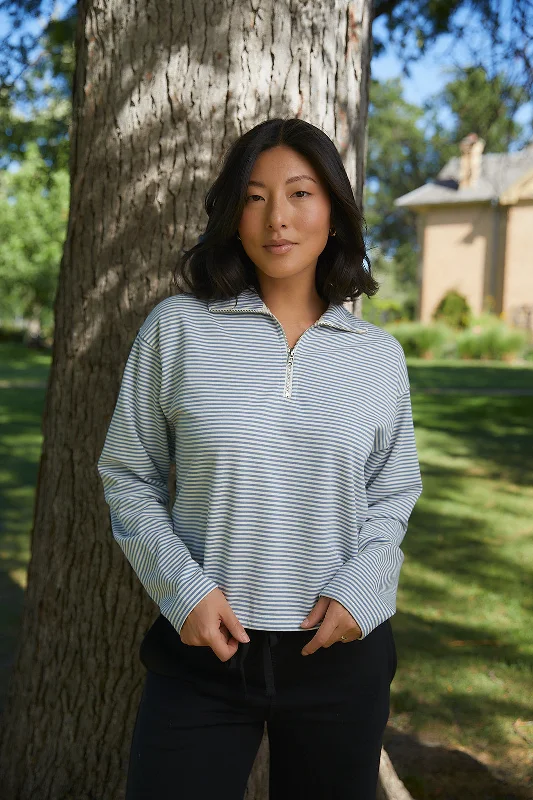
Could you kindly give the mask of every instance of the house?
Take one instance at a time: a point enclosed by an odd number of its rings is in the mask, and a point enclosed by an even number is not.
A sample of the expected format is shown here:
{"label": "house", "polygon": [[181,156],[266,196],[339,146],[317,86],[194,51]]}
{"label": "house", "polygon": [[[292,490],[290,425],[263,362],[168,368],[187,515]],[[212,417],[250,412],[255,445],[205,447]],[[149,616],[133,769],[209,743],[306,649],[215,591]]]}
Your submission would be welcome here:
{"label": "house", "polygon": [[395,206],[409,207],[416,212],[420,250],[419,273],[419,318],[425,322],[430,321],[433,311],[447,291],[454,289],[464,295],[475,315],[487,309],[500,315],[513,325],[533,327],[533,144],[521,151],[510,153],[483,153],[485,141],[472,132],[460,142],[460,155],[449,160],[434,180],[396,199]]}

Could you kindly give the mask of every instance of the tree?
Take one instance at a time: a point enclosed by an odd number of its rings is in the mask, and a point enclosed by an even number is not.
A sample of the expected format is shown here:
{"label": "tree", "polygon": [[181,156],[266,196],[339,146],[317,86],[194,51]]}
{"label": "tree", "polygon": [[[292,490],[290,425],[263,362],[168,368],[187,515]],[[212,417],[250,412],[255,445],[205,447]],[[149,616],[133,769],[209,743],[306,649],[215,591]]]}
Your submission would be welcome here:
{"label": "tree", "polygon": [[[511,3],[502,3],[498,0],[434,0],[430,3],[425,0],[375,0],[373,4],[373,20],[385,20],[387,35],[374,35],[374,52],[378,55],[391,43],[403,61],[406,74],[413,62],[426,53],[437,40],[447,34],[456,42],[471,44],[473,56],[480,57],[478,64],[491,65],[495,74],[512,64],[513,71],[509,78],[512,85],[524,87],[531,95],[533,86],[533,13],[531,0],[515,0]],[[76,14],[76,2],[71,4],[61,18],[57,18],[57,4],[52,0],[0,0],[0,11],[12,22],[0,46],[0,88],[7,93],[14,91],[17,77],[23,79],[28,64],[38,61],[41,56],[37,52],[41,33],[24,31],[24,23],[28,18],[41,20],[41,30],[47,32],[54,28],[54,42],[67,42]],[[475,26],[480,33],[473,43],[472,31]]]}
{"label": "tree", "polygon": [[531,128],[520,123],[516,118],[518,113],[530,100],[530,96],[523,87],[512,85],[505,73],[490,75],[483,66],[470,66],[461,68],[455,67],[449,69],[450,79],[439,94],[425,103],[426,116],[436,119],[440,110],[444,109],[451,118],[449,141],[454,143],[457,151],[459,142],[471,132],[476,133],[485,140],[485,152],[496,153],[507,152],[512,148],[520,150],[530,142]]}
{"label": "tree", "polygon": [[36,142],[43,158],[51,170],[68,168],[72,81],[74,66],[74,36],[76,17],[76,4],[67,10],[61,19],[51,18],[42,22],[42,31],[36,36],[20,31],[44,3],[37,0],[0,1],[0,11],[4,11],[12,21],[12,28],[7,27],[7,32],[0,42],[0,165],[5,166],[24,159],[27,141]]}
{"label": "tree", "polygon": [[430,3],[425,0],[374,0],[374,20],[384,20],[387,34],[382,37],[378,35],[374,36],[374,53],[381,54],[387,45],[392,45],[403,63],[404,73],[409,74],[410,66],[430,49],[438,40],[449,33],[450,47],[446,57],[451,60],[458,44],[468,48],[472,66],[482,66],[492,76],[505,72],[510,86],[521,87],[530,97],[533,93],[533,8],[531,0],[515,0],[511,3],[503,3],[499,0],[434,0]]}
{"label": "tree", "polygon": [[69,179],[68,171],[62,168],[51,172],[44,162],[35,143],[30,141],[26,146],[26,155],[17,171],[4,171],[0,176],[0,312],[0,318],[19,316],[34,322],[34,331],[38,334],[44,324],[50,333],[53,303],[57,285],[57,275],[65,233],[68,211]]}
{"label": "tree", "polygon": [[[370,4],[365,0],[339,3],[333,14],[327,1],[305,3],[254,12],[245,0],[221,11],[214,25],[203,3],[163,2],[147,8],[143,23],[127,1],[80,0],[76,38],[76,66],[73,84],[70,211],[55,303],[54,349],[43,420],[43,446],[36,491],[31,555],[19,643],[4,712],[0,759],[4,795],[12,799],[121,798],[131,737],[144,671],[135,654],[144,633],[158,613],[113,540],[96,464],[117,395],[121,374],[135,333],[151,308],[170,292],[172,270],[181,246],[190,246],[206,222],[202,215],[204,193],[220,153],[241,130],[272,114],[299,115],[318,123],[334,138],[361,204],[370,58]],[[250,780],[251,797],[264,798],[265,740]]]}

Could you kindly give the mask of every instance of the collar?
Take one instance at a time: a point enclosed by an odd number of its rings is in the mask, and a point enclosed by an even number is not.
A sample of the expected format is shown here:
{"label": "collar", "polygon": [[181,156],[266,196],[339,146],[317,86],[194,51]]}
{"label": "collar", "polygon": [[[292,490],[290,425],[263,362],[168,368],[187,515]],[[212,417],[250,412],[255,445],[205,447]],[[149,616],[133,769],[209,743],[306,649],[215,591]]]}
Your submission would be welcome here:
{"label": "collar", "polygon": [[[220,300],[211,300],[207,302],[208,312],[221,312],[248,311],[273,315],[257,292],[254,287],[247,287],[237,295],[228,299]],[[362,320],[356,317],[342,304],[330,303],[327,309],[318,320],[316,324],[356,333],[367,333],[368,329]]]}

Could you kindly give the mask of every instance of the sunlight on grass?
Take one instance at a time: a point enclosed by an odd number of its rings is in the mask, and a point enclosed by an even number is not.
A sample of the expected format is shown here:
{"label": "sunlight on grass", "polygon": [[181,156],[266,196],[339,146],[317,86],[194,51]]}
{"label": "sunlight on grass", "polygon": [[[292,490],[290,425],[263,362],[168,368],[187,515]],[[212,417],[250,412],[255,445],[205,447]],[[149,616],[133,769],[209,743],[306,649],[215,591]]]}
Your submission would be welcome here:
{"label": "sunlight on grass", "polygon": [[[533,638],[530,631],[533,607],[533,396],[433,395],[414,393],[412,400],[424,488],[402,546],[405,556],[398,596],[398,612],[392,619],[398,654],[398,669],[391,688],[391,727],[446,747],[464,749],[481,762],[505,768],[525,782],[533,764],[533,696]],[[0,608],[0,660],[7,665],[15,646],[26,580],[36,479],[41,446],[41,419],[45,394],[43,389],[0,389],[0,464],[0,556],[5,602]],[[414,385],[451,387],[465,385],[493,388],[503,385],[526,388],[533,386],[533,368],[504,365],[410,362],[409,371]],[[34,352],[27,356],[14,348],[13,363],[3,363],[2,374],[21,375],[46,380],[49,357]],[[7,667],[0,669],[0,690],[7,680]]]}
{"label": "sunlight on grass", "polygon": [[438,399],[417,395],[413,399],[417,440],[422,467],[424,491],[416,507],[402,547],[405,557],[398,596],[398,612],[393,621],[400,665],[392,686],[392,711],[390,723],[399,730],[465,749],[474,755],[479,748],[487,763],[508,762],[517,775],[525,776],[532,763],[531,747],[517,731],[517,720],[533,720],[533,639],[531,635],[533,568],[533,433],[530,422],[533,417],[533,398],[450,397]]}

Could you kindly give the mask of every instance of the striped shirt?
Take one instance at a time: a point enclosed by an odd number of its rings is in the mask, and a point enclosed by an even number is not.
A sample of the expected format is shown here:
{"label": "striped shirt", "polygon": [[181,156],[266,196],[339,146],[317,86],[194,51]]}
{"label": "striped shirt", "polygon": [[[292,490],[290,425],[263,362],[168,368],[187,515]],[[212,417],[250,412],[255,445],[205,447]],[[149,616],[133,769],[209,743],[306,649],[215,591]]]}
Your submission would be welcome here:
{"label": "striped shirt", "polygon": [[[229,300],[204,301],[186,292],[159,301],[142,324],[129,351],[118,397],[98,463],[114,536],[145,589],[179,633],[190,611],[212,590],[219,587],[242,625],[252,629],[297,630],[320,596],[336,599],[352,614],[365,636],[395,612],[399,575],[404,556],[400,546],[422,486],[413,428],[408,375],[402,346],[390,333],[351,314],[343,304],[332,304],[290,349],[283,327],[251,286]],[[171,460],[176,464],[176,496],[170,510],[168,476]]]}

